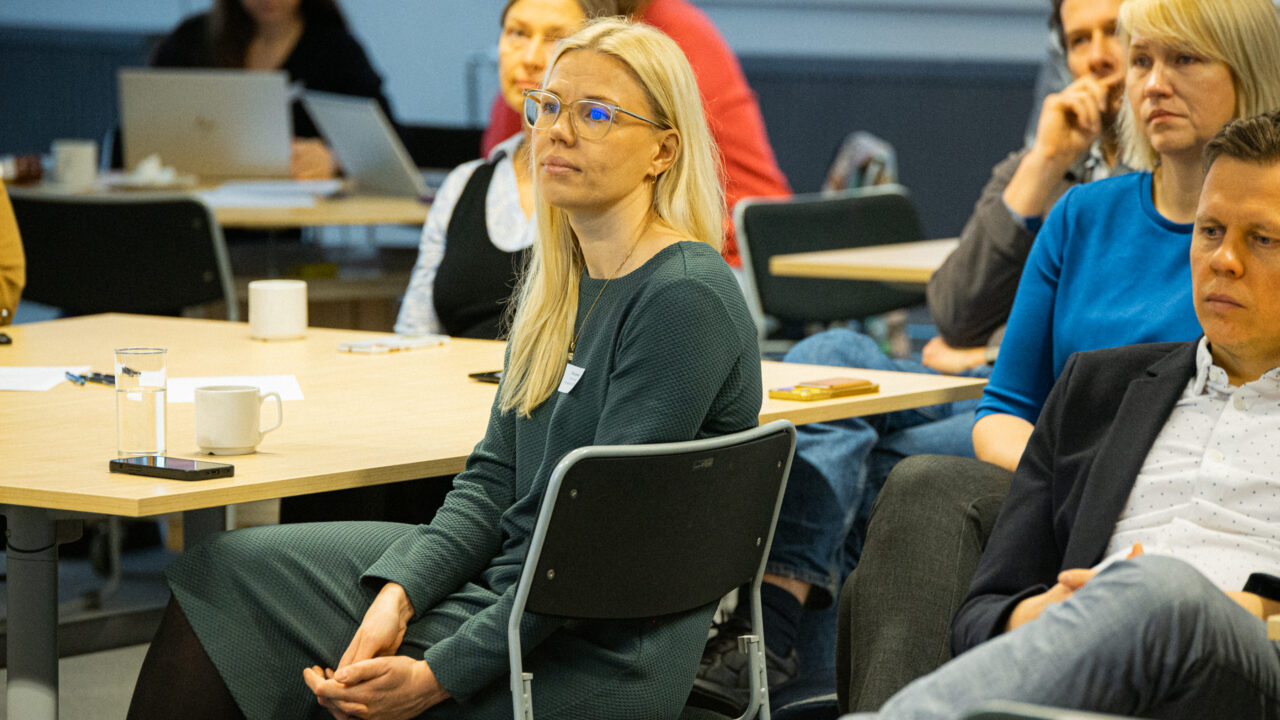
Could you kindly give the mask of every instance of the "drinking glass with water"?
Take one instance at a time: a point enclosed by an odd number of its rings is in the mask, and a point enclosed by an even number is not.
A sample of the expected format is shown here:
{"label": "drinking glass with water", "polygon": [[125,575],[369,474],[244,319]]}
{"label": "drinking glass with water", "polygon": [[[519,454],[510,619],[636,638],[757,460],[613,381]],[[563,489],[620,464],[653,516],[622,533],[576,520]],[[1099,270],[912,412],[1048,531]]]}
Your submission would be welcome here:
{"label": "drinking glass with water", "polygon": [[166,448],[165,422],[166,418],[166,348],[123,348],[115,350],[115,385],[118,456],[147,455],[163,455]]}

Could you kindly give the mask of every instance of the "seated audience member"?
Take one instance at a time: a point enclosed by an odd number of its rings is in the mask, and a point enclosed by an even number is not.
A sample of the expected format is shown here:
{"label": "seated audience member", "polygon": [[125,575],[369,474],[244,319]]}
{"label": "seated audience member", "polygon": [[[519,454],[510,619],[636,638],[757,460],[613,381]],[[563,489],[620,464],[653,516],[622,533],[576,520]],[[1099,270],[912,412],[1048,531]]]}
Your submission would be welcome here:
{"label": "seated audience member", "polygon": [[[353,37],[335,0],[216,0],[210,10],[186,19],[158,45],[150,61],[154,67],[196,68],[234,68],[287,71],[290,83],[301,83],[305,89],[376,98],[389,118],[394,117],[381,88],[383,82],[357,40]],[[292,145],[291,174],[300,179],[332,177],[335,171],[334,158],[300,103],[293,103],[294,140]]]}
{"label": "seated audience member", "polygon": [[[722,157],[726,198],[729,213],[740,198],[759,196],[789,196],[791,190],[775,159],[755,94],[748,85],[736,56],[705,13],[686,0],[619,0],[620,12],[657,28],[672,38],[685,54],[695,72],[709,125]],[[486,153],[498,142],[519,130],[520,120],[499,97],[495,99],[482,145]],[[726,240],[724,254],[733,267],[740,266],[730,214],[725,215]]]}
{"label": "seated audience member", "polygon": [[0,326],[8,325],[12,322],[25,282],[25,258],[18,227],[3,181],[0,181]]}
{"label": "seated audience member", "polygon": [[1121,50],[1115,37],[1120,0],[1055,0],[1050,25],[1062,46],[1074,82],[1061,91],[1047,96],[1040,111],[1034,142],[996,165],[955,250],[929,282],[927,291],[930,312],[941,334],[924,351],[925,365],[943,372],[961,372],[994,359],[1026,259],[1044,216],[1067,190],[1076,185],[1129,171],[1119,163],[1115,121],[1122,90]]}
{"label": "seated audience member", "polygon": [[[436,196],[422,234],[418,258],[395,325],[397,334],[443,333],[456,336],[493,339],[500,337],[501,323],[527,248],[534,240],[532,174],[528,156],[529,127],[525,127],[493,148],[486,159],[465,163],[449,173]],[[503,101],[513,111],[523,107],[522,91],[538,87],[556,42],[574,31],[586,18],[619,14],[614,0],[508,0],[502,12],[498,52],[499,84]]]}
{"label": "seated audience member", "polygon": [[[652,28],[611,19],[595,21],[564,41],[550,61],[544,87],[527,98],[538,234],[520,291],[503,375],[487,432],[431,524],[339,523],[266,527],[226,533],[184,553],[168,573],[174,596],[137,681],[130,718],[214,717],[350,717],[511,718],[505,629],[532,527],[551,469],[564,454],[583,445],[650,443],[720,435],[756,426],[761,400],[760,364],[754,326],[733,275],[719,253],[722,205],[712,143],[692,71],[675,44]],[[694,612],[634,621],[580,621],[538,616],[525,619],[526,666],[538,677],[535,712],[562,718],[676,717],[688,694],[715,604]],[[557,391],[569,361],[584,372],[571,389]]]}
{"label": "seated audience member", "polygon": [[[1280,608],[1280,525],[1277,520],[1278,402],[1280,398],[1280,111],[1230,123],[1205,149],[1207,170],[1197,210],[1190,259],[1194,307],[1205,334],[1197,341],[1132,346],[1077,354],[1069,360],[1036,424],[970,591],[951,628],[957,658],[889,699],[878,716],[892,719],[961,718],[968,708],[997,698],[1142,717],[1181,718],[1274,718],[1280,703],[1280,642],[1268,641],[1265,618]],[[1157,74],[1177,58],[1153,53],[1151,68]],[[1135,54],[1143,36],[1135,27]]]}
{"label": "seated audience member", "polygon": [[[1002,357],[981,406],[989,412],[1011,407],[1018,415],[987,415],[975,429],[975,442],[983,422],[1004,421],[1015,427],[1009,435],[997,430],[986,438],[993,461],[1021,457],[1027,435],[1016,431],[1041,415],[1045,387],[1057,376],[1069,353],[1108,345],[1178,338],[1191,297],[1174,286],[1187,265],[1180,255],[1188,242],[1174,221],[1194,217],[1193,196],[1178,201],[1179,187],[1203,176],[1202,149],[1210,132],[1230,115],[1247,116],[1280,106],[1280,25],[1268,0],[1234,0],[1210,5],[1183,0],[1128,0],[1121,11],[1128,49],[1126,88],[1127,147],[1137,166],[1157,164],[1155,172],[1098,182],[1069,192],[1051,215],[1032,251],[1010,324]],[[958,608],[1009,483],[1011,460],[1001,466],[970,460],[932,456],[905,460],[891,475],[872,512],[862,561],[847,583],[842,601],[840,636],[849,648],[837,682],[851,709],[873,709],[900,687],[951,657],[943,629]]]}
{"label": "seated audience member", "polygon": [[[928,285],[929,306],[941,333],[924,348],[923,364],[887,358],[872,339],[845,329],[824,332],[795,346],[787,361],[914,372],[938,372],[986,376],[1014,298],[1018,280],[1043,216],[1069,187],[1128,170],[1118,166],[1118,150],[1113,123],[1120,99],[1121,50],[1114,36],[1120,0],[1055,0],[1050,22],[1065,49],[1074,83],[1044,101],[1035,142],[998,163],[960,237],[960,245]],[[772,548],[766,590],[766,641],[779,660],[789,655],[804,606],[824,608],[858,559],[871,503],[889,471],[901,458],[924,451],[972,456],[970,433],[975,400],[915,410],[801,426],[798,430],[797,455]],[[714,682],[737,687],[736,695],[746,697],[745,678],[712,668],[716,665],[738,667],[735,638],[749,627],[740,617],[709,650],[700,690]],[[833,627],[814,627],[823,637],[798,642],[808,653],[830,645]],[[714,656],[726,653],[731,656],[719,663]]]}

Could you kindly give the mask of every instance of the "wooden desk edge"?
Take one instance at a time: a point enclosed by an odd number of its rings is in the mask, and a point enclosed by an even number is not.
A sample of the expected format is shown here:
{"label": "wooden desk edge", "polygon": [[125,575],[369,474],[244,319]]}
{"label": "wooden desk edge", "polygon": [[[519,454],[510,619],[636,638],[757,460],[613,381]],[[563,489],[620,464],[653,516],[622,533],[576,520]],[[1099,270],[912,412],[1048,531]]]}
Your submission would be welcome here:
{"label": "wooden desk edge", "polygon": [[[49,510],[76,513],[118,515],[124,517],[144,517],[176,512],[352,488],[388,484],[418,478],[455,474],[464,470],[467,454],[451,458],[415,462],[369,470],[335,473],[272,483],[268,482],[237,485],[234,478],[217,481],[200,481],[225,483],[226,487],[199,495],[195,503],[190,495],[154,496],[135,499],[90,497],[75,492],[21,489],[7,489],[0,493],[0,505],[38,506]],[[838,400],[813,403],[790,402],[771,408],[763,408],[758,418],[761,424],[778,419],[789,419],[796,425],[842,419],[850,416]],[[985,381],[974,379],[969,383],[927,391],[925,404],[937,404],[981,397]],[[863,416],[923,406],[918,397],[890,396],[879,398],[859,397]]]}
{"label": "wooden desk edge", "polygon": [[900,283],[924,285],[928,283],[935,271],[934,269],[868,267],[835,267],[824,264],[815,264],[802,261],[789,260],[782,256],[774,256],[770,261],[769,269],[771,274],[782,277],[794,277],[816,279],[856,280]]}
{"label": "wooden desk edge", "polygon": [[[888,396],[878,398],[871,396],[858,396],[860,403],[859,417],[981,397],[986,381],[975,377],[972,383],[934,389],[922,394],[926,401],[920,402],[920,394],[912,397]],[[786,406],[760,412],[761,424],[778,419],[789,419],[797,425],[843,419],[850,417],[847,411],[843,410],[839,400],[810,403],[795,401],[772,401],[776,403],[786,402]]]}
{"label": "wooden desk edge", "polygon": [[275,482],[256,482],[244,485],[236,484],[236,479],[197,481],[208,483],[221,483],[225,486],[199,495],[166,495],[137,498],[110,498],[67,491],[9,488],[0,493],[0,505],[34,507],[77,514],[114,515],[125,517],[144,517],[249,502],[400,482],[414,479],[456,474],[464,469],[467,455],[371,469],[335,473]]}

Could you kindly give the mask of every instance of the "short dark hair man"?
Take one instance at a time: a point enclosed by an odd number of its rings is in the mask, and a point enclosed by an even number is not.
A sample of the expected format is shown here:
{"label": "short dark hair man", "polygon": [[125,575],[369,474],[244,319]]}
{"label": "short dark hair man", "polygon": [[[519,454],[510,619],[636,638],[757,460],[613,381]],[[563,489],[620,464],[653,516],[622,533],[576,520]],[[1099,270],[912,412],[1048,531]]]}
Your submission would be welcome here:
{"label": "short dark hair man", "polygon": [[1169,717],[1275,717],[1280,703],[1280,642],[1268,641],[1264,618],[1280,609],[1280,435],[1280,110],[1260,116],[1230,123],[1210,144],[1190,255],[1196,314],[1206,334],[1199,341],[1131,346],[1078,354],[1068,362],[1039,418],[971,587],[951,630],[956,659],[904,689],[881,708],[883,718],[951,718],[986,700],[1005,699],[1131,715]]}

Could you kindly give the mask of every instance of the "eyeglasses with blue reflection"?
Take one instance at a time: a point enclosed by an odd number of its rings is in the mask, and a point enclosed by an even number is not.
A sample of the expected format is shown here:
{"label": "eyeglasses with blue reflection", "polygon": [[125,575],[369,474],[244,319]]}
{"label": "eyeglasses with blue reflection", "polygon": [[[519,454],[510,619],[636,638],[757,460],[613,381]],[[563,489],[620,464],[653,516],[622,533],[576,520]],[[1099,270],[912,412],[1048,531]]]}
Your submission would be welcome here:
{"label": "eyeglasses with blue reflection", "polygon": [[524,99],[523,114],[524,122],[536,130],[546,130],[553,127],[559,116],[562,106],[567,105],[570,109],[569,116],[575,132],[582,138],[590,140],[601,140],[612,127],[616,113],[625,114],[660,128],[665,126],[653,120],[615,105],[594,100],[582,99],[566,104],[556,95],[548,90],[522,90]]}

